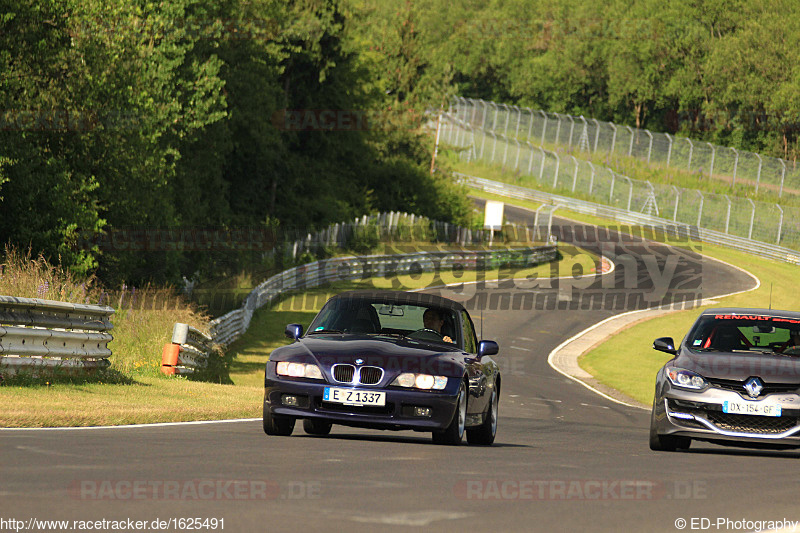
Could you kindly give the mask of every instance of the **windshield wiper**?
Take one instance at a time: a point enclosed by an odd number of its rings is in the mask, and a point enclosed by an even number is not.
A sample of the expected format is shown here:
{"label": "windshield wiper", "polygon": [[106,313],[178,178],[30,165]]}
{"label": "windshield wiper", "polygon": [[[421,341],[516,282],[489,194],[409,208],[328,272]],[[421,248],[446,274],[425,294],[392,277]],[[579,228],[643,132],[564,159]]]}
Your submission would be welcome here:
{"label": "windshield wiper", "polygon": [[334,334],[341,334],[344,332],[339,330],[333,329],[316,329],[318,330],[310,331],[307,333],[308,335],[319,334],[333,333]]}

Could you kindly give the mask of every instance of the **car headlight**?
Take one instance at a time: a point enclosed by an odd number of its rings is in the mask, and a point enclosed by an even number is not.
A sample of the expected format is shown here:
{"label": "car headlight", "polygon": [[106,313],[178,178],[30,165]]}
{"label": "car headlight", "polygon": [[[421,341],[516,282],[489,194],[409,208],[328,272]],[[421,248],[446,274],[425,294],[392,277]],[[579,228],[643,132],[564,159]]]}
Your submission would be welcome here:
{"label": "car headlight", "polygon": [[447,384],[447,377],[443,376],[436,376],[425,374],[402,373],[393,381],[391,385],[409,388],[416,388],[428,390],[430,389],[437,390],[443,390]]}
{"label": "car headlight", "polygon": [[277,363],[276,368],[276,373],[283,376],[307,378],[314,379],[323,379],[322,373],[317,365],[313,364],[287,362],[282,361]]}
{"label": "car headlight", "polygon": [[688,370],[672,367],[666,367],[666,374],[671,383],[676,386],[683,388],[699,390],[705,388],[708,384],[706,380],[703,377],[696,373]]}

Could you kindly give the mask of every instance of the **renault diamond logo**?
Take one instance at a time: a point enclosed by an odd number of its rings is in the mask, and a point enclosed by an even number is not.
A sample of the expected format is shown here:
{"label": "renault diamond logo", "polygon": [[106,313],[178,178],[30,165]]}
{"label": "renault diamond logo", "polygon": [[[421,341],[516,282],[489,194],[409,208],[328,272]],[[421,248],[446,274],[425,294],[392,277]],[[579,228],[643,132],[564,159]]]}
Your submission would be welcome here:
{"label": "renault diamond logo", "polygon": [[355,360],[355,364],[358,365],[362,365],[364,362],[364,360],[360,358],[359,358]]}
{"label": "renault diamond logo", "polygon": [[747,380],[744,387],[748,394],[752,398],[757,398],[760,394],[763,389],[763,384],[759,378],[754,377]]}

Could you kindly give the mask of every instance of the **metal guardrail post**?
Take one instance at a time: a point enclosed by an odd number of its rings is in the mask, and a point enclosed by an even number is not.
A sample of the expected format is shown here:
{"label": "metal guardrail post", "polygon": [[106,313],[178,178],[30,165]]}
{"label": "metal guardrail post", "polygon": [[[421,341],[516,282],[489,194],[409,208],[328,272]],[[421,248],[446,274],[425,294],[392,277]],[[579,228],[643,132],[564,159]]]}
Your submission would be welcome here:
{"label": "metal guardrail post", "polygon": [[752,239],[752,234],[754,222],[754,220],[756,208],[755,204],[752,199],[748,198],[748,200],[751,204],[752,208],[751,214],[750,225],[748,235],[748,239]]}
{"label": "metal guardrail post", "polygon": [[615,173],[610,169],[608,169],[611,175],[612,179],[610,188],[609,199],[609,204],[613,206],[613,196],[615,184]]}
{"label": "metal guardrail post", "polygon": [[780,217],[777,232],[776,245],[780,245],[781,236],[784,217],[784,211],[779,204],[775,203],[776,207],[779,209],[780,213]]}

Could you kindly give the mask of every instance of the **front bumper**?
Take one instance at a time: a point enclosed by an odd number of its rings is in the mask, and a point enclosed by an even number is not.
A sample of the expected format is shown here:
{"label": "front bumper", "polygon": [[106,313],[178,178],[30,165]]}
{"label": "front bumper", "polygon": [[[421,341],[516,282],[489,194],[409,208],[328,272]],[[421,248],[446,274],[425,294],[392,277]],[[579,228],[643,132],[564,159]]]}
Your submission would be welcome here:
{"label": "front bumper", "polygon": [[[654,421],[658,434],[665,435],[684,436],[696,439],[725,443],[760,443],[764,445],[800,447],[800,396],[793,393],[783,393],[771,394],[757,400],[746,398],[736,392],[713,388],[700,392],[687,391],[665,384],[664,391],[657,399],[654,405]],[[781,404],[782,415],[778,417],[724,413],[722,405],[726,401],[755,401]]]}
{"label": "front bumper", "polygon": [[[386,405],[382,407],[373,407],[351,406],[326,402],[322,401],[325,387],[353,388],[321,382],[311,382],[307,380],[273,379],[267,378],[265,383],[264,412],[274,415],[292,416],[303,419],[324,419],[336,424],[375,429],[433,431],[445,429],[451,422],[457,409],[458,382],[453,393],[451,383],[442,391],[399,390],[394,388],[357,387],[358,390],[386,393]],[[413,407],[427,407],[431,409],[431,417],[413,416]],[[298,406],[287,406],[282,404],[282,398],[286,395],[294,395],[300,400]],[[459,380],[451,378],[451,382]]]}

